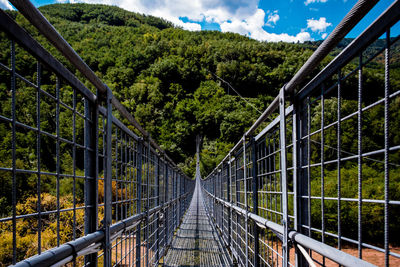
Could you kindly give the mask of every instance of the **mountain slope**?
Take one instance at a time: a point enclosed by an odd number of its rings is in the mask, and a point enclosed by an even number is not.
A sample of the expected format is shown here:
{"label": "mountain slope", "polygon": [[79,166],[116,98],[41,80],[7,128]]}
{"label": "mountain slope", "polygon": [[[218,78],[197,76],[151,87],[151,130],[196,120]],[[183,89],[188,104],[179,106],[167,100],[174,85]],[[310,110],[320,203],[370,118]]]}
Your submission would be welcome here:
{"label": "mountain slope", "polygon": [[[159,144],[190,174],[194,174],[195,135],[200,134],[204,136],[206,150],[203,155],[204,173],[208,172],[240,137],[259,115],[257,111],[248,105],[214,76],[217,75],[227,81],[260,110],[264,110],[279,90],[297,71],[317,47],[318,42],[309,42],[304,44],[272,43],[259,42],[237,34],[214,31],[189,32],[176,27],[164,20],[131,12],[115,7],[100,5],[76,4],[56,4],[40,7],[41,11],[87,63],[102,79]],[[18,22],[30,31],[37,38],[57,57],[69,67],[68,63],[43,39],[23,17],[15,12],[10,12]],[[378,84],[383,80],[377,73],[365,71],[371,85]],[[382,69],[382,64],[378,61],[373,68]],[[346,86],[352,87],[356,81],[350,81]],[[328,57],[321,66],[325,65],[333,57]]]}

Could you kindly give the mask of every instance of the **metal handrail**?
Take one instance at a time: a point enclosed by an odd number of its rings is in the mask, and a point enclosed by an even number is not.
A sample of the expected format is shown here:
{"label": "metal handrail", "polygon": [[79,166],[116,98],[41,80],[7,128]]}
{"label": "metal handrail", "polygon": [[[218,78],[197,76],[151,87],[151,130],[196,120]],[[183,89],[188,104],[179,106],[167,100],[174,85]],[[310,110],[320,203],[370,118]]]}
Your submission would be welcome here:
{"label": "metal handrail", "polygon": [[[297,243],[320,254],[341,265],[346,266],[360,266],[371,267],[376,266],[370,263],[337,249],[318,241],[296,231],[292,230],[293,231],[289,231],[288,236],[292,241]],[[245,209],[241,208],[234,204],[226,201],[213,195],[203,188],[203,191],[209,196],[226,207],[231,209],[240,214],[247,217],[252,220],[260,227],[266,229],[270,229],[277,233],[284,235],[284,227],[281,225],[274,222],[268,220],[252,212],[246,211]]]}
{"label": "metal handrail", "polygon": [[[36,267],[57,265],[60,266],[60,261],[64,264],[72,260],[75,254],[89,247],[98,244],[102,244],[106,232],[102,229],[60,246],[49,250],[43,253],[24,260],[13,266],[18,267]],[[169,208],[178,201],[189,196],[190,192],[187,192],[181,196],[156,207],[148,211],[148,214],[145,212],[132,216],[112,225],[110,228],[111,235],[118,233],[122,234],[131,226],[145,219],[146,215],[151,216],[162,209]],[[94,253],[90,249],[86,254],[80,254],[83,255]],[[102,249],[98,246],[98,250]],[[64,262],[65,259],[69,259],[68,260]]]}
{"label": "metal handrail", "polygon": [[[321,44],[300,69],[283,88],[289,96],[293,93],[297,86],[303,82],[322,61],[339,43],[353,28],[376,4],[380,0],[359,0],[329,35]],[[250,136],[278,107],[279,101],[278,95],[271,103],[263,113],[250,128],[245,134],[245,136]]]}

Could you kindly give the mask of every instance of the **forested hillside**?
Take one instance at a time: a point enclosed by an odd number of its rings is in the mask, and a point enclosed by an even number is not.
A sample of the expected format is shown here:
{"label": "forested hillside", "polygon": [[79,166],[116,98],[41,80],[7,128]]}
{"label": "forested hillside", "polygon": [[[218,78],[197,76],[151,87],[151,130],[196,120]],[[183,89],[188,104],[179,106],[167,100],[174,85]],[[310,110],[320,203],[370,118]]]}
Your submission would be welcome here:
{"label": "forested hillside", "polygon": [[[73,4],[57,4],[40,7],[41,11],[87,63],[103,80],[136,118],[153,137],[190,176],[194,174],[194,141],[197,134],[204,135],[204,148],[202,152],[203,174],[208,173],[260,114],[248,105],[223,83],[219,82],[215,74],[227,81],[260,110],[264,109],[282,86],[290,79],[311,54],[320,42],[301,44],[275,43],[264,43],[236,34],[213,31],[191,32],[174,27],[171,23],[155,17],[129,12],[119,8],[101,5]],[[12,12],[17,21],[36,35],[35,31],[22,16]],[[371,75],[371,82],[377,82],[382,78]],[[50,46],[46,46],[55,55],[59,54]],[[44,37],[36,37],[43,42]]]}
{"label": "forested hillside", "polygon": [[[203,174],[208,173],[260,114],[238,97],[228,86],[217,79],[215,74],[227,81],[262,112],[278,91],[295,73],[321,42],[308,42],[304,44],[272,43],[261,42],[236,34],[213,31],[191,32],[174,27],[171,23],[155,17],[129,12],[119,8],[101,5],[73,4],[56,4],[40,7],[41,11],[87,63],[103,80],[136,118],[153,137],[190,176],[194,174],[194,141],[197,134],[204,135],[204,148],[202,152]],[[23,17],[15,12],[9,13],[43,43],[48,44]],[[372,89],[384,78],[374,73],[373,68],[383,68],[381,64],[371,66],[371,72],[365,71]],[[49,45],[44,45],[67,66],[70,65]],[[346,38],[332,54],[337,54],[350,40]],[[371,53],[381,48],[385,44],[377,42],[376,46],[371,46]],[[25,61],[26,68],[32,67],[33,62]],[[332,59],[328,57],[322,65]]]}
{"label": "forested hillside", "polygon": [[[313,52],[297,44],[277,43],[262,43],[237,34],[223,33],[216,31],[190,32],[174,27],[166,21],[153,17],[136,14],[114,7],[99,5],[73,4],[58,4],[40,7],[41,11],[87,63],[103,80],[136,118],[152,136],[191,176],[194,172],[195,135],[199,134],[204,135],[204,148],[203,152],[204,174],[208,172],[220,158],[255,120],[259,114],[242,100],[224,84],[220,83],[212,73],[226,80],[260,110],[264,110],[270,100]],[[11,12],[18,22],[26,28],[43,43],[48,44],[21,15]],[[45,45],[55,56],[60,54],[49,45]],[[35,63],[26,61],[27,68]],[[58,57],[67,65],[69,65],[62,57]]]}

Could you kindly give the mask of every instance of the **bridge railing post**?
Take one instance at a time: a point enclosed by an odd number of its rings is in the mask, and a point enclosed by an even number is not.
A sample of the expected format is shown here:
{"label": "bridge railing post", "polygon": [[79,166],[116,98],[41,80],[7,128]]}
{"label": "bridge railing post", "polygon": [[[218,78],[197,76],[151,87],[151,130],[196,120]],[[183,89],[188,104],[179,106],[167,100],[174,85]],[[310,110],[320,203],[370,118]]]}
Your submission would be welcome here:
{"label": "bridge railing post", "polygon": [[[137,177],[136,176],[137,182],[136,187],[137,197],[137,204],[136,208],[137,214],[141,214],[142,190],[142,160],[143,140],[139,138],[137,145],[136,159]],[[139,222],[136,229],[136,267],[141,267],[141,230],[142,222]]]}
{"label": "bridge railing post", "polygon": [[[168,216],[169,206],[166,206],[164,209],[164,222],[165,246],[167,246],[169,245],[168,224]],[[165,162],[165,157],[164,155],[164,159],[165,165],[164,169],[165,179],[164,177],[165,189],[164,198],[166,203],[169,201],[168,188],[169,181],[167,180],[169,179],[168,174],[168,165],[166,161]]]}
{"label": "bridge railing post", "polygon": [[[157,157],[157,163],[155,179],[156,179],[155,182],[156,189],[155,187],[156,193],[155,191],[156,197],[156,201],[155,205],[156,207],[160,205],[160,189],[159,191],[160,183],[160,164],[161,162],[159,154]],[[156,217],[156,243],[155,248],[156,252],[156,256],[155,258],[157,263],[158,263],[160,256],[159,250],[160,248],[160,217],[161,211],[158,211]]]}
{"label": "bridge railing post", "polygon": [[[311,119],[310,100],[308,96],[307,98],[300,102],[294,102],[294,111],[298,107],[302,107],[300,111],[296,111],[297,128],[298,138],[298,154],[299,158],[297,160],[301,167],[298,168],[297,179],[298,180],[297,187],[297,191],[301,197],[297,201],[297,214],[296,219],[297,221],[296,226],[299,232],[304,234],[310,237],[311,235],[311,188],[310,177],[311,171],[310,164],[311,150],[310,129]],[[297,262],[299,266],[309,266],[305,258],[296,253],[297,257]]]}
{"label": "bridge railing post", "polygon": [[243,136],[243,172],[244,192],[244,198],[245,212],[246,210],[245,217],[245,266],[248,267],[249,265],[249,239],[248,234],[249,236],[248,229],[248,208],[249,208],[247,196],[248,192],[247,183],[248,176],[247,178],[247,171],[246,150],[246,136]]}
{"label": "bridge railing post", "polygon": [[177,214],[176,227],[178,227],[180,222],[180,216],[181,210],[180,212],[181,204],[180,198],[181,194],[181,187],[180,189],[181,183],[181,175],[178,171],[177,174],[177,206]]}
{"label": "bridge railing post", "polygon": [[[299,226],[300,221],[299,218],[299,213],[298,208],[302,206],[300,206],[300,201],[298,197],[298,187],[301,183],[298,183],[299,173],[298,165],[299,167],[299,161],[301,157],[299,154],[299,141],[298,137],[300,136],[300,130],[298,118],[298,104],[296,100],[292,99],[293,106],[292,121],[292,138],[293,150],[292,154],[293,174],[293,184],[294,196],[293,207],[294,225],[293,223],[294,230],[299,231],[300,227]],[[296,266],[300,266],[300,257],[299,253],[295,253],[295,262]]]}
{"label": "bridge railing post", "polygon": [[[84,129],[85,133],[84,137],[85,155],[84,153],[85,179],[85,235],[97,231],[97,226],[98,192],[97,188],[98,166],[98,104],[92,104],[85,98],[85,125]],[[97,253],[93,253],[85,256],[85,266],[97,266]],[[56,113],[59,117],[59,80],[57,78],[57,111]],[[57,136],[59,136],[58,117],[57,119]],[[57,148],[59,151],[59,140],[57,143]]]}
{"label": "bridge railing post", "polygon": [[[220,198],[223,199],[224,197],[223,186],[223,182],[225,170],[225,166],[224,162],[221,166],[220,181],[219,185],[220,189]],[[223,231],[224,227],[224,207],[220,202],[219,206],[220,212],[220,223],[221,231]]]}
{"label": "bridge railing post", "polygon": [[149,245],[150,247],[149,240],[149,226],[150,222],[149,218],[150,192],[150,173],[151,153],[151,148],[150,143],[148,138],[147,141],[147,149],[146,160],[145,162],[147,163],[146,170],[146,195],[145,210],[146,214],[145,219],[145,237],[146,247],[145,266],[148,267],[149,259]]}
{"label": "bridge railing post", "polygon": [[[257,215],[258,215],[258,182],[257,171],[258,173],[257,166],[257,147],[256,142],[254,137],[252,135],[251,140],[251,149],[252,155],[251,153],[252,171],[252,191],[253,213]],[[254,246],[254,257],[253,261],[254,265],[252,266],[259,266],[259,228],[256,223],[253,222],[253,226]]]}
{"label": "bridge railing post", "polygon": [[288,266],[289,255],[288,240],[288,230],[289,224],[288,209],[287,181],[287,169],[286,134],[286,122],[285,99],[285,86],[280,90],[279,99],[280,127],[280,143],[281,173],[282,195],[282,208],[283,218],[282,222],[283,226],[283,241],[282,248],[283,266]]}
{"label": "bridge railing post", "polygon": [[[230,204],[231,202],[231,153],[229,153],[228,160],[227,169],[228,167],[227,174],[227,200]],[[228,226],[227,241],[227,246],[230,247],[231,245],[231,233],[232,235],[231,226],[232,226],[231,222],[232,218],[232,209],[230,208],[228,208],[228,223],[227,228]]]}
{"label": "bridge railing post", "polygon": [[111,240],[110,227],[112,223],[112,123],[113,119],[112,112],[112,92],[108,89],[106,93],[106,109],[107,113],[106,120],[106,144],[105,142],[106,149],[106,153],[104,167],[104,203],[104,216],[103,225],[105,229],[104,260],[104,266],[111,266],[111,246]]}
{"label": "bridge railing post", "polygon": [[[239,198],[239,185],[240,183],[238,177],[239,172],[239,168],[238,166],[240,161],[239,160],[237,156],[237,154],[235,154],[235,197],[235,206],[238,206]],[[234,240],[235,244],[234,243],[235,252],[237,253],[237,257],[239,257],[239,253],[238,248],[239,250],[238,239],[238,234],[239,226],[238,228],[239,220],[239,215],[235,210],[235,236]]]}

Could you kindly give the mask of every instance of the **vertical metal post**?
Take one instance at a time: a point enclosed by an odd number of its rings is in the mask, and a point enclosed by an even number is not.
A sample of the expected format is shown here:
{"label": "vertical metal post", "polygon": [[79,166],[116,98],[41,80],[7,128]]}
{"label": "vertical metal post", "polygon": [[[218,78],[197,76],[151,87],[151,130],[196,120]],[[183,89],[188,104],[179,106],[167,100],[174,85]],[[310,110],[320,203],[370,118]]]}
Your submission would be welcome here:
{"label": "vertical metal post", "polygon": [[146,178],[146,203],[145,207],[146,211],[145,232],[146,252],[146,255],[145,259],[146,261],[145,266],[148,267],[149,259],[149,244],[150,246],[149,239],[149,222],[150,224],[149,216],[150,196],[150,173],[151,153],[151,148],[149,139],[147,139],[147,157],[146,161],[147,165]]}
{"label": "vertical metal post", "polygon": [[[235,205],[238,206],[238,202],[240,201],[239,186],[240,182],[238,180],[238,166],[240,163],[240,161],[238,156],[236,153],[235,158],[235,185],[236,183],[235,190],[235,197],[236,195],[235,201]],[[235,211],[236,214],[235,219],[236,217],[235,224],[235,247],[236,245],[235,250],[237,253],[237,261],[239,261],[239,255],[238,251],[239,247],[238,240],[239,216],[237,212]]]}
{"label": "vertical metal post", "polygon": [[[325,243],[325,205],[324,207],[325,201],[325,196],[324,191],[325,193],[324,186],[325,188],[324,173],[324,168],[325,162],[324,153],[325,139],[324,134],[325,120],[324,116],[325,116],[324,112],[325,99],[324,95],[325,91],[324,85],[322,83],[321,96],[321,142],[320,146],[321,152],[320,151],[321,163],[321,170],[320,174],[321,180],[321,231],[322,237],[321,239],[322,243]],[[323,257],[322,260],[323,265],[325,265],[325,257]]]}
{"label": "vertical metal post", "polygon": [[[136,161],[137,167],[136,165],[137,171],[137,190],[136,188],[137,196],[137,214],[141,214],[142,190],[142,160],[143,144],[143,140],[139,139],[137,143],[137,150],[136,157],[137,157]],[[136,266],[139,267],[141,266],[141,231],[142,221],[137,225],[136,234]]]}
{"label": "vertical metal post", "polygon": [[363,83],[362,76],[362,54],[359,55],[358,88],[358,113],[357,111],[358,117],[358,158],[357,156],[358,162],[358,256],[361,260],[362,256],[362,81]]}
{"label": "vertical metal post", "polygon": [[[56,187],[57,209],[57,246],[60,246],[60,169],[61,171],[60,164],[60,81],[59,77],[57,77],[56,84],[56,158]],[[97,213],[96,215],[96,220],[97,218]],[[85,205],[87,205],[86,203],[85,201]],[[86,230],[86,225],[85,228]]]}
{"label": "vertical metal post", "polygon": [[342,74],[340,69],[338,72],[338,88],[337,117],[337,195],[338,199],[337,206],[337,213],[338,239],[338,249],[341,249],[341,233],[342,235],[341,226],[341,84]]}
{"label": "vertical metal post", "polygon": [[181,205],[180,200],[181,188],[180,190],[181,182],[181,176],[179,172],[177,170],[177,203],[177,218],[176,223],[177,221],[176,227],[178,227],[180,223],[180,209]]}
{"label": "vertical metal post", "polygon": [[15,266],[16,262],[16,231],[17,233],[16,226],[16,201],[17,203],[16,196],[17,192],[16,187],[17,187],[16,176],[16,77],[15,54],[15,43],[12,39],[11,42],[11,84],[12,100],[11,104],[12,118],[12,173],[12,221],[13,239],[13,243],[12,262]]}
{"label": "vertical metal post", "polygon": [[[293,201],[294,221],[294,226],[293,226],[296,231],[300,230],[298,225],[300,221],[299,216],[298,207],[300,207],[299,203],[300,199],[298,197],[298,184],[299,171],[298,167],[299,163],[299,158],[300,160],[299,154],[298,137],[300,136],[299,132],[298,115],[298,104],[296,99],[292,99],[293,106],[292,123],[292,137],[293,151],[292,155],[293,173],[293,183],[294,197]],[[298,253],[295,253],[295,265],[298,266],[300,265],[300,259]]]}
{"label": "vertical metal post", "polygon": [[308,227],[308,236],[310,237],[312,236],[311,227],[311,135],[311,109],[310,98],[308,95],[307,100],[307,124],[306,122],[307,130],[307,157],[305,163],[306,165],[307,163],[307,173],[306,177],[307,179],[306,186],[307,184],[307,189],[306,191],[308,196],[307,201],[307,209],[303,208],[306,212],[307,219],[306,220]]}
{"label": "vertical metal post", "polygon": [[245,216],[245,247],[246,245],[245,252],[246,256],[245,257],[245,266],[248,267],[249,263],[248,252],[248,210],[247,191],[247,175],[246,168],[247,170],[246,161],[246,136],[243,136],[243,171],[244,191],[244,201],[246,213]]}
{"label": "vertical metal post", "polygon": [[[97,181],[98,151],[97,147],[98,127],[98,108],[97,103],[92,104],[85,98],[85,127],[84,129],[85,133],[84,137],[85,153],[84,155],[85,169],[85,235],[95,232],[97,229]],[[85,266],[97,266],[97,252],[89,255],[85,256]]]}
{"label": "vertical metal post", "polygon": [[[219,169],[218,168],[215,180],[216,183],[215,194],[216,197],[220,197],[220,187],[219,189],[221,174],[221,170]],[[218,229],[220,226],[220,218],[219,207],[219,203],[217,202],[215,202],[215,216],[216,222],[215,222]]]}
{"label": "vertical metal post", "polygon": [[38,223],[38,242],[37,253],[41,255],[41,237],[42,229],[41,206],[41,115],[40,111],[41,101],[41,64],[37,61],[37,104],[36,108],[37,122],[37,174],[37,197],[38,197],[37,201]]}
{"label": "vertical metal post", "polygon": [[[227,165],[223,163],[221,167],[221,173],[220,184],[219,185],[221,189],[221,197],[223,200],[224,196],[224,187],[222,185],[222,178],[224,175],[224,164],[225,166]],[[220,204],[219,206],[221,210],[221,228],[223,232],[224,230],[224,213],[225,215],[224,209],[224,205]]]}
{"label": "vertical metal post", "polygon": [[[296,226],[298,231],[310,236],[311,231],[309,226],[307,230],[305,227],[310,225],[310,175],[310,135],[309,137],[310,129],[310,116],[309,97],[300,102],[294,101],[294,112],[296,112],[296,119],[299,124],[297,128],[298,144],[299,144],[298,151],[298,161],[299,165],[297,173],[297,192],[299,193],[297,211],[297,221]],[[302,256],[300,252],[296,253],[296,259],[299,266],[308,266],[306,259]]]}
{"label": "vertical metal post", "polygon": [[112,221],[112,101],[112,92],[108,88],[106,97],[107,113],[106,136],[106,158],[104,184],[104,220],[103,222],[105,230],[104,258],[104,266],[111,266],[112,259],[111,258],[110,228]]}
{"label": "vertical metal post", "polygon": [[[160,182],[159,184],[160,166],[160,158],[161,157],[157,156],[157,165],[155,179],[156,179],[155,183],[156,189],[156,201],[155,205],[157,208],[160,204],[160,192],[159,188]],[[156,255],[155,260],[156,258],[156,262],[158,265],[159,257],[159,247],[160,242],[159,241],[160,221],[160,217],[161,211],[158,211],[156,217],[157,215],[156,224]]]}
{"label": "vertical metal post", "polygon": [[282,223],[284,228],[282,249],[283,251],[283,266],[288,266],[288,226],[289,222],[288,221],[287,198],[287,169],[286,146],[286,125],[285,102],[285,91],[284,87],[280,90],[279,99],[280,123],[280,146],[281,168],[282,194],[282,205],[283,219]]}
{"label": "vertical metal post", "polygon": [[[254,137],[251,137],[251,147],[252,152],[251,156],[252,166],[252,181],[253,211],[254,214],[258,215],[258,179],[257,175],[258,171],[257,154],[257,149],[256,142]],[[253,223],[254,248],[254,266],[259,266],[259,229],[256,223]]]}
{"label": "vertical metal post", "polygon": [[176,213],[177,205],[176,201],[177,195],[177,185],[176,178],[177,180],[176,170],[177,169],[173,168],[173,172],[172,175],[173,181],[172,185],[173,189],[173,197],[172,199],[174,200],[173,209],[173,219],[172,217],[173,222],[172,229],[174,230],[176,226]]}
{"label": "vertical metal post", "polygon": [[[165,198],[165,202],[167,203],[169,202],[168,189],[168,182],[169,184],[168,177],[168,164],[166,160],[165,159],[165,154],[164,156],[165,168],[164,173],[165,171],[165,180],[164,178],[165,184],[165,192],[164,196]],[[168,234],[168,213],[169,205],[168,205],[164,208],[165,212],[164,217],[164,221],[165,233],[164,231],[165,237],[165,246],[168,246],[169,237]]]}
{"label": "vertical metal post", "polygon": [[385,101],[384,106],[384,131],[385,141],[384,147],[385,151],[384,158],[384,181],[385,185],[384,192],[385,205],[384,206],[384,238],[385,260],[385,266],[389,266],[389,170],[389,146],[390,148],[389,139],[389,106],[390,102],[389,98],[390,90],[389,62],[390,56],[390,27],[386,33],[386,38],[385,61],[385,92],[384,97]]}
{"label": "vertical metal post", "polygon": [[[73,90],[73,114],[72,121],[73,129],[73,133],[72,140],[73,138],[72,154],[73,162],[72,160],[73,168],[73,238],[75,241],[76,237],[76,112],[77,114],[76,105],[77,101],[76,94],[76,90]],[[111,120],[111,126],[109,127],[112,127],[112,122]],[[112,95],[111,89],[110,91],[111,95]],[[110,160],[111,162],[111,157]],[[111,221],[110,224],[111,226]]]}
{"label": "vertical metal post", "polygon": [[[171,237],[172,238],[173,236],[173,232],[176,226],[176,211],[177,205],[176,201],[177,193],[177,185],[176,180],[177,178],[176,173],[176,169],[174,168],[172,168],[172,181],[173,195],[172,199],[174,200],[173,208],[172,213],[173,211],[172,218],[172,225],[171,230],[172,228]],[[172,242],[172,239],[171,240]]]}
{"label": "vertical metal post", "polygon": [[212,180],[213,185],[212,190],[213,199],[212,200],[212,210],[213,218],[215,218],[215,201],[216,203],[215,199],[216,193],[215,195],[216,189],[215,191],[216,186],[216,182],[215,175],[214,173]]}
{"label": "vertical metal post", "polygon": [[[228,167],[227,176],[227,202],[230,203],[231,203],[231,153],[229,153],[228,160],[229,160],[228,163],[227,169]],[[228,230],[228,238],[227,243],[228,241],[228,247],[231,247],[231,242],[232,228],[231,230],[232,224],[231,225],[232,215],[232,210],[230,206],[228,209],[228,226],[227,224]]]}

